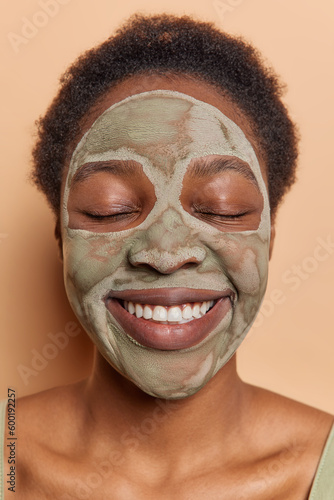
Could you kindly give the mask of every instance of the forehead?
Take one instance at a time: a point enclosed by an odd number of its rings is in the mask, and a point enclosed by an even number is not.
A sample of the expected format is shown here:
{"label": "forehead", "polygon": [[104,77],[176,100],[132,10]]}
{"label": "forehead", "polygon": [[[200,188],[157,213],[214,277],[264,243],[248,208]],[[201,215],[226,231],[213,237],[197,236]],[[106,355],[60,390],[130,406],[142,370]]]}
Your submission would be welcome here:
{"label": "forehead", "polygon": [[84,162],[107,160],[115,159],[114,152],[121,152],[122,156],[129,159],[135,159],[131,153],[144,157],[156,166],[168,168],[182,160],[216,154],[238,157],[251,165],[257,162],[256,157],[251,145],[240,128],[230,119],[214,106],[179,92],[164,90],[157,90],[143,93],[129,97],[113,105],[101,114],[92,125],[77,147],[72,159],[71,170],[75,170]]}
{"label": "forehead", "polygon": [[[133,160],[140,164],[144,173],[154,186],[158,210],[167,203],[181,209],[180,203],[183,181],[194,159],[200,162],[197,166],[202,170],[208,168],[205,160],[224,160],[233,157],[244,161],[243,169],[248,169],[265,201],[266,208],[263,212],[259,229],[267,225],[267,190],[255,151],[240,127],[220,110],[211,104],[174,90],[163,90],[159,89],[129,96],[122,100],[113,104],[97,117],[77,146],[71,160],[64,192],[64,223],[68,222],[66,209],[70,188],[82,171],[89,167],[90,176],[94,170],[110,168],[110,162],[121,161],[124,174],[126,169],[126,161]],[[218,171],[223,171],[221,162]],[[234,170],[238,171],[238,167],[233,166]]]}
{"label": "forehead", "polygon": [[197,77],[185,74],[175,74],[171,73],[157,74],[142,73],[140,74],[131,76],[113,86],[105,93],[99,99],[82,118],[80,124],[80,133],[75,140],[70,143],[66,162],[64,166],[62,188],[62,196],[65,185],[65,182],[71,157],[80,139],[90,128],[96,119],[106,110],[114,104],[124,100],[128,97],[147,91],[162,90],[173,90],[193,97],[199,100],[210,104],[221,111],[224,115],[228,117],[241,128],[255,151],[260,165],[264,182],[268,185],[266,162],[252,122],[247,117],[222,89],[218,89],[213,85]]}

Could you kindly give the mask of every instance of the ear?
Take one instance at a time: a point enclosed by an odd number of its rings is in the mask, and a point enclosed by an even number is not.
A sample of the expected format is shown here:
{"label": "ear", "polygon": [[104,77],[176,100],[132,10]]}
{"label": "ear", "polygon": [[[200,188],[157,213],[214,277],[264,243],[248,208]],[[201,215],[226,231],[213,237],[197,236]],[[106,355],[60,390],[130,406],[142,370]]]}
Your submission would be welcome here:
{"label": "ear", "polygon": [[276,231],[275,230],[275,225],[274,221],[272,221],[271,228],[270,238],[269,253],[269,260],[271,259],[273,250],[274,243]]}
{"label": "ear", "polygon": [[63,257],[62,240],[60,225],[60,219],[58,215],[56,222],[54,233],[56,239],[58,243],[58,254],[61,261],[63,261]]}

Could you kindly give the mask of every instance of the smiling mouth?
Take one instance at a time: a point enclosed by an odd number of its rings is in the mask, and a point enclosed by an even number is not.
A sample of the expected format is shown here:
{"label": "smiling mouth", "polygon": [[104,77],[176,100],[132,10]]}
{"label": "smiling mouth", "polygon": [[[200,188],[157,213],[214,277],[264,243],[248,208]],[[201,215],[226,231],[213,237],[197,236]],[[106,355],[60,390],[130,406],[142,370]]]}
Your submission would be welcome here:
{"label": "smiling mouth", "polygon": [[[190,348],[202,342],[219,323],[232,311],[236,293],[229,289],[222,292],[205,290],[175,289],[170,289],[135,290],[120,292],[110,292],[105,299],[106,308],[119,324],[128,338],[141,346],[162,350],[177,350]],[[232,316],[226,319],[230,321]]]}
{"label": "smiling mouth", "polygon": [[126,311],[138,318],[143,318],[143,319],[161,324],[184,324],[204,316],[214,305],[217,301],[212,300],[208,301],[181,304],[167,307],[162,305],[158,305],[135,303],[131,301],[121,301],[121,305],[125,308]]}

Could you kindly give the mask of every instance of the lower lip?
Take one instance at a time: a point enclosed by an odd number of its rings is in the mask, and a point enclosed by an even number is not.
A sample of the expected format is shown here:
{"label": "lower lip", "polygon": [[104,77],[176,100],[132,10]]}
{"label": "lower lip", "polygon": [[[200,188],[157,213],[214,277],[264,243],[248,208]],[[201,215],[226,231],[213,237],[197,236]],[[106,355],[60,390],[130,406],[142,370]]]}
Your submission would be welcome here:
{"label": "lower lip", "polygon": [[137,342],[143,346],[155,349],[166,350],[177,350],[190,348],[198,344],[207,337],[210,333],[226,315],[232,306],[229,297],[224,297],[219,299],[216,303],[203,317],[181,324],[164,324],[139,318],[126,311],[116,299],[108,299],[106,305],[109,311],[117,321],[124,331]]}

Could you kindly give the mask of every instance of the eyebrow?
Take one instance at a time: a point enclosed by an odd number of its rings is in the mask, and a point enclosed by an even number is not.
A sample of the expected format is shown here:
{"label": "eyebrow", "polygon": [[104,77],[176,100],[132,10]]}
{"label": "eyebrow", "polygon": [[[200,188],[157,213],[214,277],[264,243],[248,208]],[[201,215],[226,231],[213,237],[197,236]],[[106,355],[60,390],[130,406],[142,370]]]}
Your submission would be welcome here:
{"label": "eyebrow", "polygon": [[230,170],[234,171],[241,175],[251,182],[259,189],[259,186],[256,178],[249,166],[248,163],[236,157],[228,156],[230,157],[220,157],[212,159],[204,158],[198,159],[200,158],[193,159],[193,163],[194,164],[190,165],[189,173],[191,177],[207,177],[221,173],[225,171]]}
{"label": "eyebrow", "polygon": [[72,179],[72,185],[79,183],[89,178],[99,172],[104,172],[106,171],[115,175],[124,176],[129,176],[138,173],[139,167],[133,160],[111,160],[105,161],[90,162],[83,165],[77,170]]}

